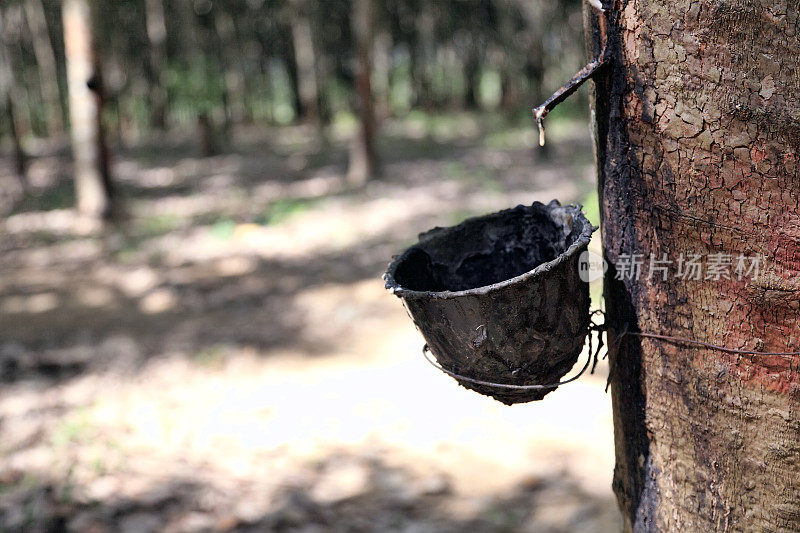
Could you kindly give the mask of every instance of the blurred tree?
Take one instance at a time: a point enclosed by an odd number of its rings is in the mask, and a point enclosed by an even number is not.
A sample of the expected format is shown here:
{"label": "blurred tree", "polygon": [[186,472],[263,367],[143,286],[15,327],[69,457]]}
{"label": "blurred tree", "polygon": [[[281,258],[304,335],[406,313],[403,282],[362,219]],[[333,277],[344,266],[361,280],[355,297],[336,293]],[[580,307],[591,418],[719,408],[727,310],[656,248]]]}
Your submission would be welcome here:
{"label": "blurred tree", "polygon": [[292,41],[294,49],[297,79],[298,118],[311,123],[318,123],[320,118],[319,113],[319,98],[317,76],[316,55],[311,18],[311,4],[306,0],[292,0],[290,4],[290,14]]}
{"label": "blurred tree", "polygon": [[45,12],[42,0],[25,0],[23,4],[25,11],[27,24],[29,28],[39,74],[39,81],[45,112],[47,128],[50,133],[61,133],[64,129],[64,118],[66,114],[58,84],[59,78],[56,65],[56,59],[51,39],[49,34]]}
{"label": "blurred tree", "polygon": [[496,34],[496,45],[500,59],[499,63],[501,84],[501,97],[500,104],[501,108],[507,111],[512,111],[518,109],[523,87],[520,86],[520,82],[523,78],[520,65],[525,56],[525,52],[519,49],[518,26],[522,16],[517,10],[514,0],[495,0],[495,7],[498,17],[498,22]]}
{"label": "blurred tree", "polygon": [[149,98],[151,127],[161,130],[165,129],[167,121],[167,90],[164,78],[166,68],[167,54],[166,42],[167,38],[167,29],[165,19],[163,0],[145,0],[146,31],[149,43],[149,52],[148,73],[150,94]]}
{"label": "blurred tree", "polygon": [[411,60],[411,71],[415,100],[415,105],[424,108],[431,108],[433,103],[431,71],[434,55],[435,41],[435,30],[436,22],[435,13],[436,3],[422,0],[416,15]]}
{"label": "blurred tree", "polygon": [[19,95],[13,68],[10,59],[8,37],[11,32],[6,29],[7,22],[2,10],[0,10],[0,103],[5,109],[5,121],[14,151],[14,167],[23,187],[25,183],[25,178],[27,162],[27,157],[22,145],[20,131],[18,123],[18,114],[15,108]]}
{"label": "blurred tree", "polygon": [[[94,33],[103,50],[107,124],[113,119],[119,137],[135,142],[141,133],[170,126],[203,135],[208,148],[227,137],[213,132],[239,123],[259,121],[282,125],[297,120],[325,125],[340,113],[356,109],[362,125],[415,108],[426,110],[501,107],[512,112],[540,101],[546,79],[556,81],[571,73],[581,57],[578,0],[450,0],[439,2],[416,0],[372,0],[366,49],[355,33],[363,13],[361,0],[215,0],[134,0],[123,2],[96,2],[102,15]],[[63,44],[61,2],[46,0],[6,0],[2,5],[13,15],[9,60],[19,91],[13,98],[19,132],[43,135],[60,131],[69,118]],[[362,74],[364,56],[369,60],[368,84]],[[367,86],[371,95],[370,105],[362,105]],[[354,177],[357,169],[365,164],[352,164]],[[374,124],[361,130],[374,133]]]}
{"label": "blurred tree", "polygon": [[350,156],[347,180],[352,186],[360,186],[378,175],[378,164],[375,148],[375,131],[376,127],[373,106],[371,84],[371,75],[372,71],[371,56],[373,41],[373,25],[375,9],[374,0],[353,0],[353,7],[352,22],[357,68],[355,79],[355,87],[356,99],[360,121],[360,127],[351,144]]}
{"label": "blurred tree", "polygon": [[484,63],[486,58],[485,54],[488,42],[486,29],[490,27],[493,20],[490,2],[481,2],[476,5],[469,5],[463,14],[464,26],[462,30],[466,32],[467,38],[465,56],[463,60],[464,70],[464,102],[467,109],[480,109],[480,89]]}
{"label": "blurred tree", "polygon": [[102,117],[103,99],[102,74],[93,31],[97,0],[64,0],[63,13],[64,40],[67,65],[72,148],[74,163],[74,176],[78,209],[80,213],[93,218],[108,218],[114,213],[113,190],[109,165],[109,156],[105,141]]}
{"label": "blurred tree", "polygon": [[392,36],[389,30],[384,27],[377,34],[374,40],[373,69],[373,95],[376,106],[376,116],[380,118],[388,117],[392,113],[391,104],[391,93],[393,60],[392,55],[394,45]]}
{"label": "blurred tree", "polygon": [[[220,34],[218,21],[223,7],[214,4],[211,0],[195,0],[194,7],[199,23],[197,29],[204,56],[200,59],[205,67],[206,83],[215,86],[218,102],[208,102],[213,107],[217,103],[222,120],[222,129],[228,132],[231,122],[230,97],[229,89],[226,80],[226,74],[229,64],[226,60],[225,47],[225,42]],[[214,117],[212,113],[208,118],[212,121]]]}
{"label": "blurred tree", "polygon": [[217,11],[214,22],[218,43],[219,60],[223,67],[222,71],[225,93],[228,99],[225,107],[226,113],[226,128],[230,128],[233,123],[242,121],[247,104],[246,86],[244,81],[245,69],[242,58],[242,47],[236,30],[235,19],[236,12],[231,13],[228,8],[233,8],[236,3],[229,3]]}
{"label": "blurred tree", "polygon": [[197,70],[190,94],[193,100],[191,104],[195,107],[197,119],[197,131],[200,137],[200,143],[203,156],[210,157],[220,153],[220,136],[217,131],[219,123],[217,117],[222,116],[222,130],[228,130],[230,117],[228,92],[225,84],[220,41],[216,31],[216,16],[214,4],[211,0],[193,0],[192,5],[195,16],[188,20],[197,22],[193,26],[198,47],[190,53],[189,61],[192,68]]}

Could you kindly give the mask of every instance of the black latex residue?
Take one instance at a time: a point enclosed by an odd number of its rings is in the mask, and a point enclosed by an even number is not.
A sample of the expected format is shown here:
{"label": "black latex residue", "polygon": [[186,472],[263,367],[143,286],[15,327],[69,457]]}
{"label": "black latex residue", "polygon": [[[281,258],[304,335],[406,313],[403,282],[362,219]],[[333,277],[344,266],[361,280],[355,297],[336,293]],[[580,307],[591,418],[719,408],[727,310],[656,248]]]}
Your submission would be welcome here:
{"label": "black latex residue", "polygon": [[416,246],[411,248],[395,272],[395,280],[404,288],[420,291],[460,291],[491,285],[517,276],[529,271],[541,264],[555,259],[580,234],[573,231],[569,238],[565,239],[562,227],[551,218],[546,206],[539,204],[529,207],[522,206],[496,215],[470,220],[461,225],[439,231],[429,239],[424,239]]}

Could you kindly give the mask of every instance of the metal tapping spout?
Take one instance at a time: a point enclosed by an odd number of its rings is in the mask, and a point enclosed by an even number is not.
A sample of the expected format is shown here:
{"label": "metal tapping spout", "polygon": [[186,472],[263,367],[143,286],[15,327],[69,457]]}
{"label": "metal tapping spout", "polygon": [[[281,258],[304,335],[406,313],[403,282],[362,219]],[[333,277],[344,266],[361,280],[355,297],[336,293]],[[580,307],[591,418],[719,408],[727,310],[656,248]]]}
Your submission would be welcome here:
{"label": "metal tapping spout", "polygon": [[606,54],[607,40],[607,24],[608,10],[603,7],[601,0],[588,0],[591,5],[600,12],[599,21],[601,48],[599,55],[584,67],[542,104],[532,110],[539,129],[539,146],[545,146],[545,139],[544,118],[559,104],[572,94],[589,79],[594,77],[607,62]]}

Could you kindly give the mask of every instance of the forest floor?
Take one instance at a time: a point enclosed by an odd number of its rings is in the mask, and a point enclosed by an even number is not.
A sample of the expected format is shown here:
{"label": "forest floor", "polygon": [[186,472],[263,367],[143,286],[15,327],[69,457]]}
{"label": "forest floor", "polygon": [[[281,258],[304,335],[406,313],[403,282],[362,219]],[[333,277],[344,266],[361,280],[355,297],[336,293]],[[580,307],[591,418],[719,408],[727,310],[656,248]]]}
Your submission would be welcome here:
{"label": "forest floor", "polygon": [[[539,200],[581,201],[592,196],[591,152],[586,125],[558,122],[549,128],[550,158],[535,157],[536,132],[482,117],[458,115],[386,123],[380,144],[384,175],[357,192],[344,184],[346,150],[336,135],[321,145],[302,127],[236,132],[237,151],[210,158],[198,158],[190,141],[154,142],[116,151],[114,170],[126,207],[126,221],[99,234],[74,217],[67,153],[51,146],[40,146],[28,172],[30,193],[0,224],[0,530],[51,531],[499,531],[619,531],[620,521],[611,490],[613,451],[610,399],[604,392],[606,368],[552,393],[541,402],[507,407],[462,388],[426,364],[420,353],[422,340],[397,299],[385,292],[380,276],[390,259],[429,227],[452,224],[468,216]],[[13,190],[8,156],[0,161],[3,191]]]}

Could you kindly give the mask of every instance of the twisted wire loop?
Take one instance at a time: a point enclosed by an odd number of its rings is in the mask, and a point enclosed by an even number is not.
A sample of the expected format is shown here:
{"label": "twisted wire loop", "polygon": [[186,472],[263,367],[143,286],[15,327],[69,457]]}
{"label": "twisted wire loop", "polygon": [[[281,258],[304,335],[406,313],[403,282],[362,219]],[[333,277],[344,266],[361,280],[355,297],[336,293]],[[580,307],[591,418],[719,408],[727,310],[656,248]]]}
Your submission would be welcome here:
{"label": "twisted wire loop", "polygon": [[628,336],[635,336],[667,341],[677,343],[693,344],[728,353],[744,355],[765,356],[780,356],[785,357],[800,356],[800,352],[764,352],[749,350],[729,348],[704,341],[681,337],[658,334],[646,332],[631,332],[626,329],[615,339],[614,345],[616,346],[623,337]]}
{"label": "twisted wire loop", "polygon": [[[588,333],[589,348],[586,362],[580,371],[572,377],[561,381],[547,384],[525,385],[506,384],[486,381],[468,377],[446,369],[428,354],[435,356],[429,346],[425,344],[422,349],[423,356],[427,362],[442,372],[458,380],[489,387],[517,390],[542,390],[553,389],[565,384],[575,381],[583,375],[591,364],[591,372],[593,374],[598,362],[598,356],[604,344],[602,334],[614,330],[606,323],[598,324],[591,318]],[[613,352],[625,337],[634,336],[676,343],[691,344],[728,353],[744,355],[789,357],[800,356],[800,352],[767,352],[730,348],[695,339],[644,332],[636,332],[630,331],[626,323],[624,327],[615,337],[614,342],[609,345],[602,359],[607,357],[609,352]],[[592,333],[598,333],[598,345],[594,350],[592,344]],[[605,316],[604,312],[600,310],[595,310],[590,313],[592,317],[597,314]],[[611,377],[609,373],[609,383]]]}
{"label": "twisted wire loop", "polygon": [[428,354],[433,354],[430,348],[426,343],[421,350],[426,361],[439,370],[446,374],[459,380],[479,385],[491,387],[518,390],[540,390],[553,389],[576,380],[587,370],[592,360],[591,349],[588,355],[586,363],[578,374],[568,379],[550,384],[522,385],[505,384],[485,381],[467,377],[451,371],[447,370],[436,361],[430,358]]}

